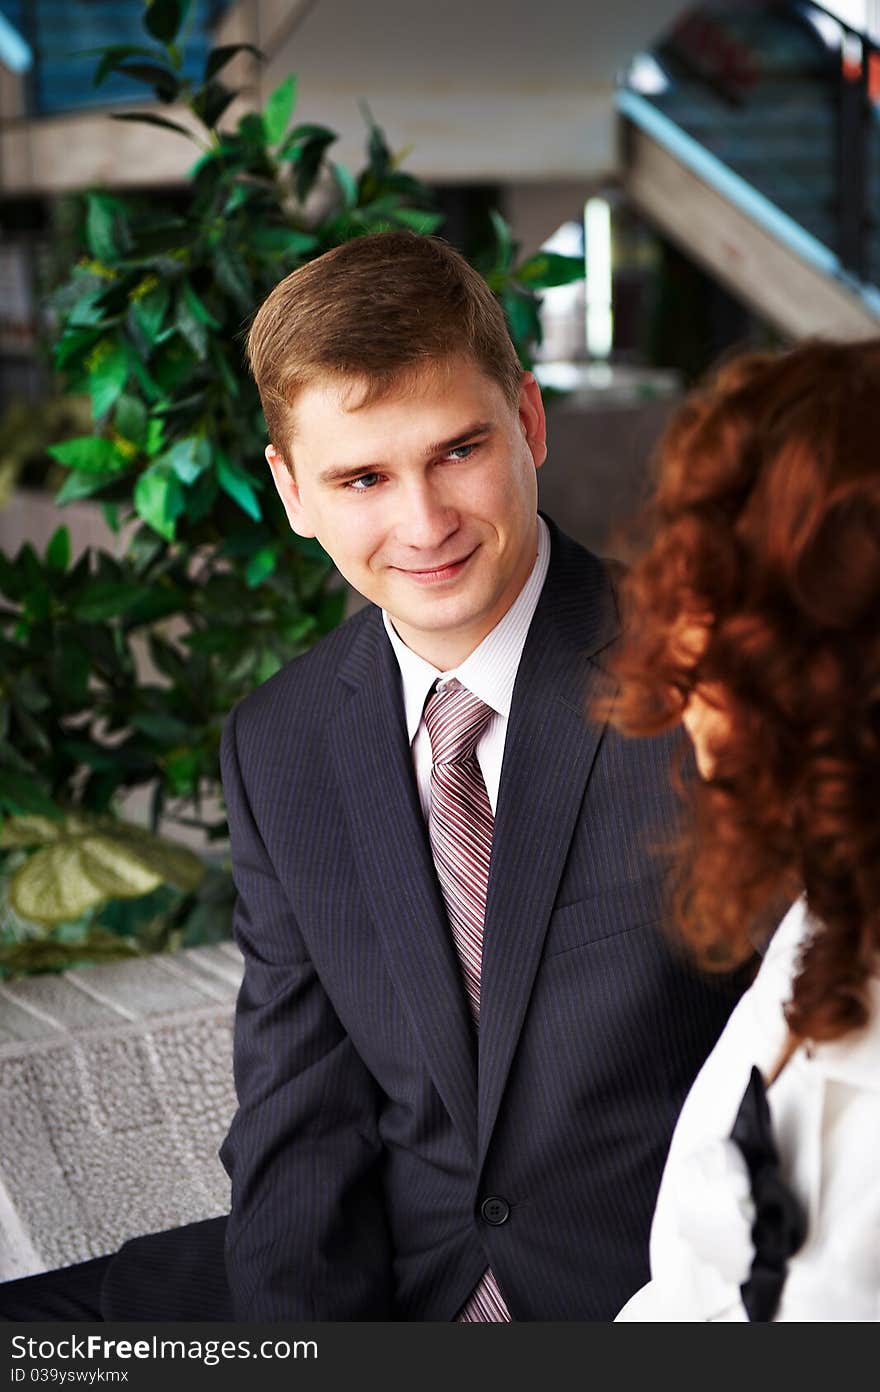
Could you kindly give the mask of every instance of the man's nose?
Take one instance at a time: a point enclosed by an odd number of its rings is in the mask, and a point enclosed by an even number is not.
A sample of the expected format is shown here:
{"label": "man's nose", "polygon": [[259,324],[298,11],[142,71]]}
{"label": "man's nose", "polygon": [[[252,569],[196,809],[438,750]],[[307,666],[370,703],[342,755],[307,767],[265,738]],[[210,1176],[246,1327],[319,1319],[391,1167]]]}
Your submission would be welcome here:
{"label": "man's nose", "polygon": [[457,530],[459,522],[457,511],[442,494],[438,488],[427,482],[421,482],[408,489],[401,500],[401,509],[396,530],[397,538],[400,543],[423,551],[436,550]]}

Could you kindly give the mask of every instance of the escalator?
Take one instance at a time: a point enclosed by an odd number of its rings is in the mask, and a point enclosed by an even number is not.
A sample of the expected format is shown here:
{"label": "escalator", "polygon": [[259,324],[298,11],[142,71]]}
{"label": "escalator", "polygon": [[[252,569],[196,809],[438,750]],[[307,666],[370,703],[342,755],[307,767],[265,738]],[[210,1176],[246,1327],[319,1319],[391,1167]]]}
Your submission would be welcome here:
{"label": "escalator", "polygon": [[880,333],[880,138],[880,55],[870,39],[847,28],[821,6],[804,3],[766,4],[726,3],[690,9],[652,51],[635,61],[615,97],[622,128],[623,185],[631,201],[644,215],[785,336],[794,339],[814,334],[850,339]]}

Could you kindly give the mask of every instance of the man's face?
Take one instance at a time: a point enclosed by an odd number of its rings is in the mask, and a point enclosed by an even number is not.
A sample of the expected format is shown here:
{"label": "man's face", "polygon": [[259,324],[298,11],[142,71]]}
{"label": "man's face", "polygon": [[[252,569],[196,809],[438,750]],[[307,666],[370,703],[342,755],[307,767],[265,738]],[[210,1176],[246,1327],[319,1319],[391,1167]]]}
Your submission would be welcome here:
{"label": "man's face", "polygon": [[500,620],[518,595],[534,564],[537,544],[537,470],[546,456],[544,411],[534,376],[525,373],[517,407],[510,407],[501,390],[468,356],[426,367],[406,376],[398,390],[358,409],[364,385],[359,378],[319,380],[300,391],[293,410],[291,448],[295,478],[271,445],[266,455],[292,527],[300,536],[316,536],[352,587],[389,612],[400,635],[410,648],[442,670],[458,665]]}

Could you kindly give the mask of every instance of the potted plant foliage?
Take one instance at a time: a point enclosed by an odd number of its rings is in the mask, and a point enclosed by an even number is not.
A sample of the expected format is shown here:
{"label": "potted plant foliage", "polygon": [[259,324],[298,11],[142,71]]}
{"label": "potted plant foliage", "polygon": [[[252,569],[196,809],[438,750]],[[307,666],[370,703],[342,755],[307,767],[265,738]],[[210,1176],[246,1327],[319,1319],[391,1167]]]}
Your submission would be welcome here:
{"label": "potted plant foliage", "polygon": [[[356,174],[333,160],[334,132],[298,118],[293,76],[231,128],[220,124],[236,93],[222,80],[228,64],[248,45],[214,48],[198,84],[184,79],[178,39],[185,0],[158,0],[145,10],[145,44],[104,50],[94,82],[118,70],[148,85],[160,106],[115,118],[148,121],[166,137],[195,143],[184,207],[132,195],[93,190],[83,196],[83,254],[52,297],[54,365],[62,392],[89,400],[92,429],[49,448],[66,473],[56,503],[88,498],[102,506],[109,534],[122,532],[126,546],[72,556],[67,528],[60,524],[43,555],[27,544],[0,564],[0,973],[31,971],[203,941],[228,933],[233,890],[221,859],[197,854],[174,839],[177,827],[198,827],[208,847],[227,835],[219,795],[218,748],[223,718],[236,700],[333,627],[344,616],[345,591],[319,544],[294,537],[268,493],[262,458],[265,431],[256,390],[243,364],[243,330],[256,307],[281,276],[347,238],[398,225],[431,234],[441,224],[429,188],[399,167],[377,125],[368,121],[366,163]],[[524,364],[540,334],[537,291],[581,275],[578,261],[542,253],[519,264],[504,220],[495,213],[495,259],[481,268],[503,304]],[[137,787],[149,789],[149,823],[142,827],[121,816],[121,803]],[[163,113],[161,105],[189,108],[194,129]]]}

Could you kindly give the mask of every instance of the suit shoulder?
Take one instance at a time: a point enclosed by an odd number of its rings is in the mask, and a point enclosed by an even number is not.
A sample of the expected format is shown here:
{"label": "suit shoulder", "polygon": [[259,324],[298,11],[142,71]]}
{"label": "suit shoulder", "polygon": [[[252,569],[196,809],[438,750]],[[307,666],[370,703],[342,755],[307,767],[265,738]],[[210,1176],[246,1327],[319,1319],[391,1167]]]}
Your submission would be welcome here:
{"label": "suit shoulder", "polygon": [[311,648],[287,662],[278,672],[238,702],[226,719],[230,724],[234,720],[239,731],[261,726],[275,718],[289,721],[294,718],[300,730],[325,717],[339,671],[352,648],[367,627],[382,622],[375,607],[369,604],[322,638]]}

